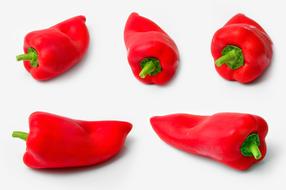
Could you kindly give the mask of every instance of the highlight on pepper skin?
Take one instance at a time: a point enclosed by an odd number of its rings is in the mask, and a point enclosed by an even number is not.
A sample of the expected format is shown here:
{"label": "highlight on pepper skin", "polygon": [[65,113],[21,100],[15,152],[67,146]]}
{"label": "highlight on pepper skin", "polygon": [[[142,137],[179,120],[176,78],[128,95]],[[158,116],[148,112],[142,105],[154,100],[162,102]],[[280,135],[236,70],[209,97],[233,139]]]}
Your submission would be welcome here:
{"label": "highlight on pepper skin", "polygon": [[58,76],[62,74],[70,69],[75,65],[79,63],[86,53],[89,45],[89,33],[86,24],[85,25],[86,19],[84,16],[76,16],[55,25],[49,28],[28,33],[25,37],[24,44],[24,54],[21,54],[16,57],[17,61],[23,61],[25,69],[31,74],[34,79],[42,81],[49,80]]}
{"label": "highlight on pepper skin", "polygon": [[266,146],[265,139],[268,130],[268,126],[266,122],[263,118],[256,115],[241,113],[218,113],[210,116],[206,116],[187,114],[174,114],[162,116],[156,116],[149,119],[154,130],[160,138],[168,144],[186,152],[210,158],[238,170],[247,170],[253,165],[261,161],[265,157],[266,151]]}
{"label": "highlight on pepper skin", "polygon": [[217,31],[215,33],[212,40],[211,47],[212,54],[215,62],[215,66],[216,70],[224,79],[232,81],[237,81],[241,83],[250,83],[254,81],[263,74],[266,69],[270,66],[273,54],[272,42],[269,36],[261,26],[253,20],[249,18],[242,14],[238,14],[233,17],[221,28]]}
{"label": "highlight on pepper skin", "polygon": [[24,163],[29,167],[37,169],[58,168],[67,168],[96,165],[106,161],[118,154],[123,147],[126,137],[132,128],[132,124],[124,121],[89,121],[77,120],[44,112],[35,112],[30,115],[29,122],[30,132],[14,131],[12,136],[26,141],[26,151],[23,157]]}
{"label": "highlight on pepper skin", "polygon": [[167,33],[160,28],[157,24],[147,18],[143,17],[136,13],[131,13],[126,23],[124,31],[124,39],[125,45],[127,49],[128,55],[128,61],[131,68],[134,76],[140,81],[146,84],[151,84],[164,85],[170,81],[173,77],[176,71],[179,60],[179,53],[176,45],[174,41],[169,37]]}

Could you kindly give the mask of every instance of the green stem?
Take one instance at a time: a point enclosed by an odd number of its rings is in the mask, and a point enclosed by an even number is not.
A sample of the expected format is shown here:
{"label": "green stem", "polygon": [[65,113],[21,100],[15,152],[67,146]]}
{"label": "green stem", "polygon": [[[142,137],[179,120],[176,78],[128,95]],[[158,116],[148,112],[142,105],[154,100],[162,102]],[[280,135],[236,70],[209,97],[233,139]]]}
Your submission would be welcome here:
{"label": "green stem", "polygon": [[148,75],[152,75],[151,76],[155,75],[160,72],[161,72],[161,66],[159,60],[155,58],[146,58],[141,61],[140,65],[142,69],[140,73],[139,72],[139,76],[140,78],[144,78]]}
{"label": "green stem", "polygon": [[259,149],[260,144],[260,140],[258,135],[257,133],[253,133],[249,135],[243,143],[240,149],[243,156],[249,157],[253,157],[252,156],[257,160],[259,160],[262,156],[262,155]]}
{"label": "green stem", "polygon": [[16,56],[17,61],[28,60],[33,60],[34,58],[34,53],[32,52],[28,52],[30,53],[21,54]]}
{"label": "green stem", "polygon": [[143,78],[144,78],[149,74],[153,72],[156,66],[155,65],[152,61],[150,61],[146,63],[139,74],[140,77]]}
{"label": "green stem", "polygon": [[222,56],[218,58],[215,62],[215,64],[219,67],[225,64],[230,68],[233,70],[237,69],[244,65],[244,57],[241,48],[235,46],[229,45],[225,47],[222,52]]}
{"label": "green stem", "polygon": [[12,133],[12,137],[17,138],[19,138],[26,141],[28,137],[28,133],[20,131],[15,131]]}
{"label": "green stem", "polygon": [[257,145],[255,144],[251,144],[249,147],[249,149],[252,154],[256,160],[260,159],[261,157],[262,156],[260,151]]}
{"label": "green stem", "polygon": [[217,66],[219,66],[223,65],[223,64],[233,60],[235,60],[236,56],[235,52],[236,51],[232,50],[230,51],[216,60],[215,62]]}
{"label": "green stem", "polygon": [[31,48],[28,48],[28,49],[27,53],[18,55],[16,57],[17,61],[30,61],[31,67],[38,67],[39,63],[38,65],[38,55],[35,49]]}

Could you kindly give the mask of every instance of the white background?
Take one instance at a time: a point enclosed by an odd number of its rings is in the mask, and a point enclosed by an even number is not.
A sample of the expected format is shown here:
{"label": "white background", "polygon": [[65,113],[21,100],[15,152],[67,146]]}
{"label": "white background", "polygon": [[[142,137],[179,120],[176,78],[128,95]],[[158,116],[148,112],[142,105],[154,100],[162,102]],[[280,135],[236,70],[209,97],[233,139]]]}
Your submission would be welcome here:
{"label": "white background", "polygon": [[[286,119],[284,110],[286,93],[285,72],[286,29],[285,24],[286,13],[284,1],[259,0],[255,1],[179,1],[155,0],[87,1],[64,1],[54,0],[44,1],[30,0],[20,1],[10,0],[1,3],[0,9],[1,31],[0,107],[1,116],[0,137],[0,189],[75,189],[125,190],[144,189],[193,189],[198,188],[239,190],[244,189],[265,189],[274,188],[285,189],[286,163]],[[35,111],[46,111],[78,119],[93,120],[118,119],[132,122],[134,127],[129,136],[123,151],[114,159],[100,166],[71,170],[42,171],[30,169],[23,164],[22,157],[25,150],[25,142],[11,137],[12,130],[28,130],[28,116]],[[179,112],[198,114],[211,114],[224,111],[255,113],[265,118],[269,125],[269,133],[267,137],[268,151],[265,160],[248,171],[239,172],[213,161],[179,151],[167,145],[156,136],[149,123],[149,118],[154,115],[161,115]],[[223,80],[215,71],[210,50],[210,45],[213,33],[235,14],[241,11],[261,24],[270,35],[274,43],[274,62],[261,79],[250,85],[243,85]],[[80,64],[67,73],[53,80],[46,82],[37,82],[25,70],[22,63],[15,60],[15,55],[21,53],[24,35],[33,30],[45,28],[79,14],[86,15],[91,38],[90,48],[86,57]],[[153,20],[163,28],[177,43],[181,57],[180,66],[173,81],[164,87],[145,85],[136,80],[133,76],[126,59],[126,51],[123,41],[123,29],[128,15],[134,11]]]}

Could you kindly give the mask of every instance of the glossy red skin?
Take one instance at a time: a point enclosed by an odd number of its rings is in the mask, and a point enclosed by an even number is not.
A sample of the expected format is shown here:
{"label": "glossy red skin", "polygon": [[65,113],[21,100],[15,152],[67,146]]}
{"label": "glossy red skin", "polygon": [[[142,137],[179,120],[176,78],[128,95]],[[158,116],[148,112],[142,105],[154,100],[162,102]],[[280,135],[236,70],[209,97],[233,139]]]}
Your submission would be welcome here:
{"label": "glossy red skin", "polygon": [[89,33],[87,28],[85,24],[86,18],[83,16],[76,16],[49,28],[42,30],[34,31],[27,34],[24,41],[24,51],[26,54],[29,48],[33,48],[37,51],[38,55],[38,61],[39,65],[35,68],[31,67],[30,62],[28,61],[24,61],[24,65],[27,71],[37,80],[48,80],[53,78],[65,72],[78,63],[82,58],[85,54],[88,48],[89,42]]}
{"label": "glossy red skin", "polygon": [[212,40],[211,49],[214,60],[216,60],[221,57],[221,53],[225,47],[229,45],[233,45],[238,47],[242,49],[243,54],[244,58],[244,65],[238,69],[232,70],[225,64],[219,67],[215,65],[217,72],[224,78],[228,80],[235,80],[241,83],[249,83],[253,81],[263,74],[267,67],[270,65],[273,53],[272,46],[272,42],[270,38],[263,28],[257,23],[253,20],[249,18],[242,14],[237,14],[232,18],[220,29],[215,33]]}
{"label": "glossy red skin", "polygon": [[[173,40],[156,24],[150,20],[141,16],[136,13],[132,13],[129,17],[126,23],[124,33],[124,39],[125,43],[128,53],[128,61],[134,75],[138,80],[144,83],[149,84],[154,84],[163,85],[167,83],[174,75],[176,71],[179,59],[179,55],[177,47]],[[139,74],[142,69],[139,63],[145,58],[151,58],[149,57],[156,58],[161,62],[162,71],[152,76],[148,75],[144,78],[140,78]]]}
{"label": "glossy red skin", "polygon": [[105,161],[113,157],[122,149],[127,135],[130,131],[132,127],[131,123],[120,121],[84,121],[76,120],[48,113],[40,112],[35,112],[29,117],[30,131],[26,144],[27,148],[23,158],[24,162],[28,167],[40,169],[41,168],[59,168],[76,167],[94,165]]}
{"label": "glossy red skin", "polygon": [[[263,159],[266,153],[266,148],[265,139],[268,129],[266,121],[261,117],[254,115],[238,113],[219,113],[209,116],[203,116],[187,114],[174,114],[170,115],[153,117],[150,121],[153,128],[160,138],[167,143],[179,149],[190,153],[207,157],[218,161],[233,168],[240,170],[245,170]],[[262,156],[259,160],[256,160],[252,157],[246,157],[241,154],[240,149],[241,146],[245,140],[251,133],[257,133],[260,139],[260,144],[259,148],[261,152]]]}

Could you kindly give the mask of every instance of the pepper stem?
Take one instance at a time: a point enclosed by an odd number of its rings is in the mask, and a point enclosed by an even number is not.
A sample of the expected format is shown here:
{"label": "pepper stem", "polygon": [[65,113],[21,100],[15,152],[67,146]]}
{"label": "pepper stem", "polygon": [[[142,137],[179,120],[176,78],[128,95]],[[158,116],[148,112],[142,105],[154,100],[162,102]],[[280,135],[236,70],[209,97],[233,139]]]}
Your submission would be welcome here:
{"label": "pepper stem", "polygon": [[261,157],[262,156],[260,151],[257,145],[254,143],[255,144],[251,144],[249,147],[249,149],[252,154],[256,160],[260,159]]}
{"label": "pepper stem", "polygon": [[253,133],[249,135],[243,143],[240,149],[243,156],[249,157],[253,157],[252,156],[257,160],[259,160],[262,156],[262,155],[259,149],[260,143],[259,137],[257,133]]}
{"label": "pepper stem", "polygon": [[38,67],[38,55],[35,49],[31,48],[28,48],[28,49],[27,53],[18,55],[16,57],[17,61],[30,61],[31,68],[32,67]]}
{"label": "pepper stem", "polygon": [[155,58],[146,58],[141,61],[140,65],[142,69],[140,73],[139,72],[139,76],[140,78],[144,78],[148,75],[155,75],[160,72],[161,72],[161,66],[159,60]]}
{"label": "pepper stem", "polygon": [[226,54],[217,59],[215,63],[216,63],[217,66],[220,66],[225,63],[231,61],[235,59],[236,55],[234,50],[229,51],[227,54]]}
{"label": "pepper stem", "polygon": [[28,133],[20,131],[13,131],[12,136],[12,137],[17,138],[19,138],[26,141],[28,137]]}
{"label": "pepper stem", "polygon": [[32,52],[28,52],[30,53],[21,54],[16,56],[17,61],[28,60],[33,60],[34,58],[34,53]]}
{"label": "pepper stem", "polygon": [[151,61],[150,61],[146,63],[143,68],[139,74],[140,77],[143,78],[144,78],[153,71],[154,71],[155,67],[156,67],[154,63]]}
{"label": "pepper stem", "polygon": [[237,69],[244,65],[244,59],[243,54],[241,48],[235,46],[229,45],[223,49],[222,53],[222,56],[218,58],[215,62],[215,64],[219,67],[225,64],[230,68],[233,70]]}

